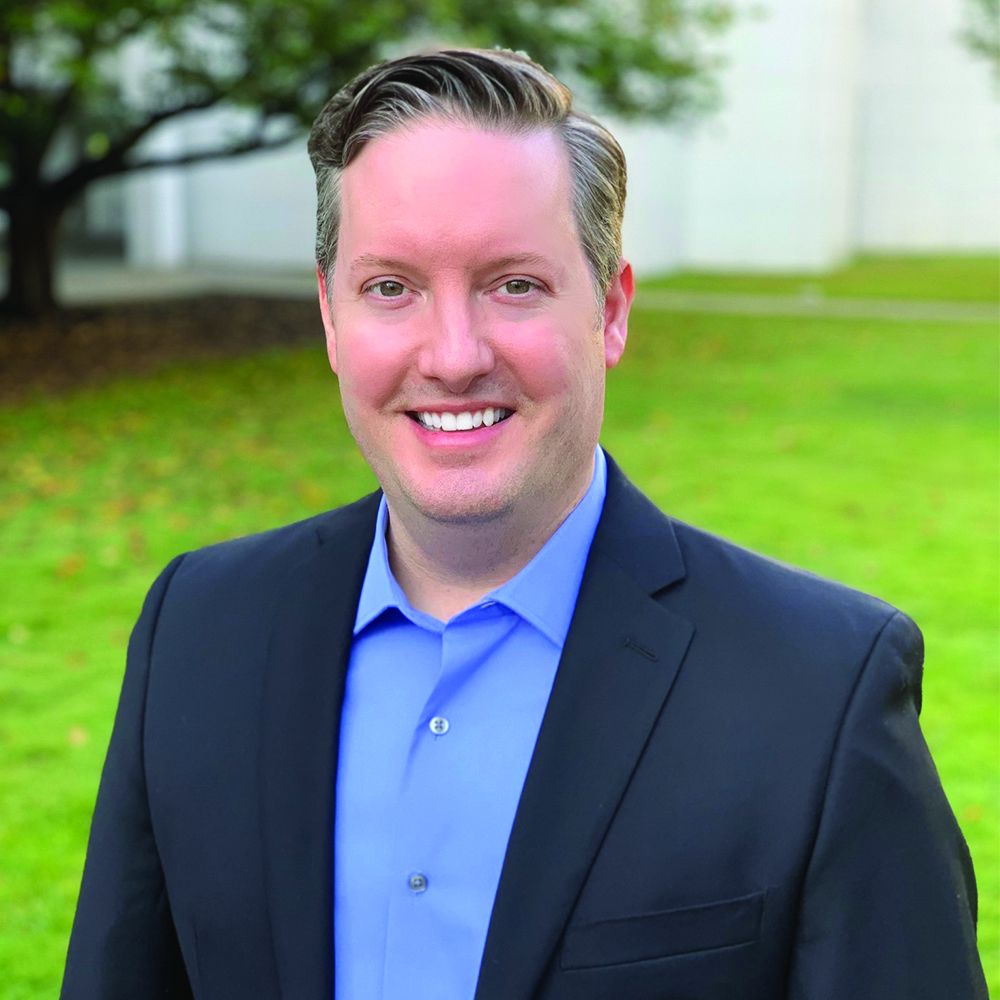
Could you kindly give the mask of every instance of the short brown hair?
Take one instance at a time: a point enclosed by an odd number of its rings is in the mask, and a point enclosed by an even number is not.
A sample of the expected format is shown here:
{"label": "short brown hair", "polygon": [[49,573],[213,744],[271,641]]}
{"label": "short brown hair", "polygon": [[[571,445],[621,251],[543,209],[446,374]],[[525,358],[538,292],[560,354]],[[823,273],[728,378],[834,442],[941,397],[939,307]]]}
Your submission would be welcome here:
{"label": "short brown hair", "polygon": [[626,190],[626,165],[623,152],[611,133],[592,117],[573,108],[570,89],[525,55],[504,49],[450,49],[412,55],[376,64],[349,82],[329,100],[313,124],[307,147],[316,176],[318,196],[316,254],[318,266],[329,282],[336,255],[340,216],[340,179],[342,171],[369,141],[421,118],[433,117],[512,134],[551,127],[562,140],[568,153],[572,180],[573,215],[582,247],[601,301],[616,275],[621,255],[621,229]]}

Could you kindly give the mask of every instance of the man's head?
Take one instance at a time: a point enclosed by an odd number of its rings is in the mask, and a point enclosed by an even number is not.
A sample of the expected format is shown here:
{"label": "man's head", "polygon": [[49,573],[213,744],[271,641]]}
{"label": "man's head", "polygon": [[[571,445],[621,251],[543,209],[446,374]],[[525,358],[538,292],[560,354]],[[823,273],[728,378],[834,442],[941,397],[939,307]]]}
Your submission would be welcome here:
{"label": "man's head", "polygon": [[[348,424],[395,510],[403,506],[438,521],[487,520],[513,512],[521,517],[564,515],[586,487],[603,412],[605,370],[621,357],[632,293],[631,271],[620,257],[620,231],[625,191],[625,161],[615,140],[597,122],[572,110],[569,90],[528,59],[506,51],[456,50],[409,57],[376,66],[342,88],[317,119],[308,143],[319,194],[317,252],[320,294],[332,367],[338,374]],[[461,413],[483,414],[483,426],[469,430],[445,430]]]}

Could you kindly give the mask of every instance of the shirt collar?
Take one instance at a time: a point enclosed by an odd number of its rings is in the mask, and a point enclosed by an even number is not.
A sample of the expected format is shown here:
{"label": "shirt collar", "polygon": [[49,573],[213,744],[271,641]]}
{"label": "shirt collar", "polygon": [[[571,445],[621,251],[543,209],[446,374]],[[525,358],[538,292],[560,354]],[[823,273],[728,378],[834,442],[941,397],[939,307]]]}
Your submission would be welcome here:
{"label": "shirt collar", "polygon": [[386,541],[386,529],[388,514],[386,499],[383,493],[379,503],[374,537],[359,600],[354,628],[355,636],[387,609],[394,608],[413,612],[406,597],[395,578],[389,565]]}
{"label": "shirt collar", "polygon": [[[590,548],[603,509],[607,482],[607,464],[603,451],[597,446],[592,480],[583,498],[528,564],[509,581],[483,597],[475,606],[491,602],[503,604],[537,629],[560,648],[565,642]],[[355,636],[389,608],[395,608],[416,624],[440,630],[441,623],[411,607],[390,569],[385,536],[388,510],[384,494],[379,505],[374,538],[360,596],[354,628]]]}

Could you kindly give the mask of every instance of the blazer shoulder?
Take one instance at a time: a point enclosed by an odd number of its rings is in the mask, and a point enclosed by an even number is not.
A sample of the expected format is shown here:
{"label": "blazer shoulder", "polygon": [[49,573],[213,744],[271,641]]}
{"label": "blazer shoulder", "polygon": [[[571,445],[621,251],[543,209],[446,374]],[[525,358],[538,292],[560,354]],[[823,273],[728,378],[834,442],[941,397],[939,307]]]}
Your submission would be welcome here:
{"label": "blazer shoulder", "polygon": [[227,588],[243,591],[254,584],[273,585],[322,543],[342,537],[350,537],[374,524],[380,493],[374,492],[348,505],[330,510],[290,524],[216,543],[185,553],[171,580],[171,590],[197,591],[208,587],[216,596]]}
{"label": "blazer shoulder", "polygon": [[707,531],[671,519],[686,568],[685,590],[694,604],[704,607],[710,604],[736,624],[743,622],[766,628],[775,636],[807,635],[812,643],[851,633],[872,638],[895,616],[909,622],[906,615],[890,603],[866,592],[751,550]]}
{"label": "blazer shoulder", "polygon": [[699,631],[727,634],[735,643],[765,636],[771,644],[789,644],[796,653],[811,640],[814,651],[824,642],[831,648],[843,648],[840,639],[853,633],[859,641],[871,640],[893,617],[906,618],[895,607],[872,595],[754,551],[668,515],[631,483],[608,455],[608,490],[604,516],[594,541],[662,603],[688,618]]}
{"label": "blazer shoulder", "polygon": [[898,609],[878,597],[845,584],[750,549],[718,535],[671,518],[685,561],[687,571],[691,576],[710,575],[715,584],[725,580],[736,586],[752,586],[753,590],[789,598],[799,595],[802,601],[810,605],[817,603],[848,607],[855,610],[865,609],[879,617],[895,614]]}

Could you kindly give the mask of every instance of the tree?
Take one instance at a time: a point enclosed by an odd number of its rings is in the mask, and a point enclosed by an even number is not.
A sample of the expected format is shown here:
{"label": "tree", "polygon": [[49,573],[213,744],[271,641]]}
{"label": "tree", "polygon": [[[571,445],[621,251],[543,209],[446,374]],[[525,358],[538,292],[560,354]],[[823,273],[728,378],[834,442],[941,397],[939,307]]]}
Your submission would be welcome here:
{"label": "tree", "polygon": [[[415,38],[447,38],[449,42],[519,49],[589,90],[595,102],[625,117],[648,115],[670,117],[712,102],[710,36],[728,21],[726,6],[710,0],[227,0],[5,0],[0,15],[0,207],[8,217],[8,292],[2,307],[10,314],[35,315],[54,306],[53,275],[61,220],[67,207],[96,180],[128,172],[242,155],[300,139],[328,97],[356,73],[387,55],[387,47]],[[247,110],[240,134],[220,136],[214,145],[163,158],[143,152],[143,140],[166,122],[222,106]],[[140,74],[125,71],[138,60],[143,63]]]}
{"label": "tree", "polygon": [[966,0],[966,23],[961,37],[970,50],[989,61],[994,75],[994,82],[1000,86],[1000,0]]}

